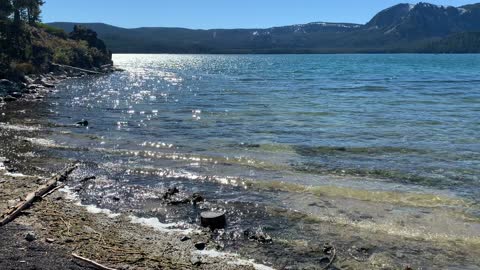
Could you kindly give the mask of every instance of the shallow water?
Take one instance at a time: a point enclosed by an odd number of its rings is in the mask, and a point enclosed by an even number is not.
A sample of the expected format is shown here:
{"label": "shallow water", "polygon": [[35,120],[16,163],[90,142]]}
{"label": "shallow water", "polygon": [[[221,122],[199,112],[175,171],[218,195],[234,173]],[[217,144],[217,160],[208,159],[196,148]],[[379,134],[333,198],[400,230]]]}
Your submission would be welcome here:
{"label": "shallow water", "polygon": [[[477,78],[480,71],[480,55],[185,55],[114,55],[115,64],[127,71],[106,76],[70,80],[59,84],[57,92],[31,110],[9,107],[1,119],[0,129],[6,138],[13,134],[35,148],[18,156],[44,168],[45,160],[70,159],[85,162],[75,177],[98,176],[95,180],[77,190],[84,203],[92,204],[118,212],[132,211],[139,216],[154,217],[165,223],[180,222],[195,226],[198,222],[198,211],[216,208],[227,210],[229,221],[226,233],[218,236],[227,250],[251,254],[254,249],[258,258],[279,268],[296,263],[298,268],[319,264],[313,246],[319,242],[334,242],[345,249],[343,260],[348,261],[348,247],[367,240],[375,245],[374,253],[391,255],[397,264],[402,262],[397,250],[415,254],[415,248],[425,249],[417,240],[435,241],[446,255],[443,259],[435,257],[439,252],[430,244],[426,244],[425,255],[408,259],[411,264],[424,268],[433,257],[440,267],[474,267],[478,263],[468,247],[480,245],[480,177],[480,82]],[[182,194],[201,193],[208,201],[199,207],[188,205],[166,206],[159,200],[166,188],[178,186]],[[261,227],[274,237],[274,247],[242,241],[242,230]],[[453,262],[448,258],[458,250],[457,245],[467,245],[462,258]],[[74,123],[83,119],[89,120],[89,128],[74,127]]]}

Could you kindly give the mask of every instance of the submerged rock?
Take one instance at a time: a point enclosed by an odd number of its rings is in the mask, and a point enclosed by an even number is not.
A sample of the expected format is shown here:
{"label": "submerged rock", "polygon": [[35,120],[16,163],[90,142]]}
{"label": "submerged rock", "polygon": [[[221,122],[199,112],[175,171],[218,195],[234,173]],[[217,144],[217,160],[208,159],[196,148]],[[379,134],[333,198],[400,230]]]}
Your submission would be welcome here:
{"label": "submerged rock", "polygon": [[5,102],[12,102],[17,100],[18,99],[10,95],[8,95],[4,97],[3,100]]}
{"label": "submerged rock", "polygon": [[1,86],[12,87],[15,85],[13,82],[6,79],[0,79],[0,84]]}
{"label": "submerged rock", "polygon": [[174,188],[169,188],[165,194],[164,193],[163,198],[164,200],[168,199],[176,194],[180,193],[179,192],[179,189],[176,187],[172,187]]}
{"label": "submerged rock", "polygon": [[89,122],[88,121],[83,119],[83,120],[76,123],[77,126],[83,126],[85,127],[89,125]]}
{"label": "submerged rock", "polygon": [[200,194],[196,193],[195,192],[192,196],[191,200],[193,204],[197,204],[197,203],[205,201],[204,200],[204,199]]}
{"label": "submerged rock", "polygon": [[270,243],[272,242],[272,238],[266,233],[261,229],[254,231],[250,229],[248,229],[244,231],[244,235],[248,240],[252,241],[256,241],[262,243]]}
{"label": "submerged rock", "polygon": [[224,212],[220,212],[206,211],[208,212],[203,212],[200,214],[201,218],[201,224],[203,227],[207,227],[211,229],[212,230],[225,228],[226,224],[226,216]]}
{"label": "submerged rock", "polygon": [[11,96],[18,99],[19,98],[20,98],[24,95],[22,93],[18,92],[14,92],[10,93],[10,95]]}

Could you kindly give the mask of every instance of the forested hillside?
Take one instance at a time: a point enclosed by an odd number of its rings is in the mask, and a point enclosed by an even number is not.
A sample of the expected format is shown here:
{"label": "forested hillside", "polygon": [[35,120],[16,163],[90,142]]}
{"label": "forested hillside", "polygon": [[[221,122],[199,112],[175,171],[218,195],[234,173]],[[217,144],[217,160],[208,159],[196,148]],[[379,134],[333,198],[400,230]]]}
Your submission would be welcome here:
{"label": "forested hillside", "polygon": [[111,64],[111,54],[102,41],[98,39],[94,31],[81,27],[75,27],[69,35],[62,30],[41,23],[41,7],[45,3],[41,0],[0,0],[0,78],[19,80],[25,75],[35,73],[44,73],[50,70],[52,63],[64,64],[84,68],[99,67],[106,64]]}

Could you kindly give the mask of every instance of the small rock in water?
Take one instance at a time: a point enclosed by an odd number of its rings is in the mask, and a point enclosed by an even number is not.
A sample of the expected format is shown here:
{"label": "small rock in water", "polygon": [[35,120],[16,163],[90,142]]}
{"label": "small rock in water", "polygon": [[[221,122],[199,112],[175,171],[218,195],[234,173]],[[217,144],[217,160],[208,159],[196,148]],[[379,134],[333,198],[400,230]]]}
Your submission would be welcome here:
{"label": "small rock in water", "polygon": [[195,244],[195,248],[198,250],[204,250],[206,246],[207,245],[203,242],[199,242]]}
{"label": "small rock in water", "polygon": [[77,126],[85,126],[85,127],[89,125],[89,122],[88,121],[83,119],[82,121],[76,123]]}
{"label": "small rock in water", "polygon": [[52,238],[47,238],[44,240],[48,243],[53,243],[55,240]]}
{"label": "small rock in water", "polygon": [[11,95],[11,96],[18,99],[19,98],[20,98],[24,95],[22,93],[18,92],[13,92],[9,94]]}
{"label": "small rock in water", "polygon": [[10,95],[8,95],[4,97],[3,100],[5,102],[12,102],[17,100],[18,99]]}
{"label": "small rock in water", "polygon": [[244,231],[244,235],[250,240],[252,241],[256,241],[262,243],[270,243],[272,242],[272,238],[266,233],[261,229],[257,230],[258,231],[253,231],[249,229],[248,229]]}
{"label": "small rock in water", "polygon": [[192,196],[192,199],[191,200],[193,204],[200,203],[198,202],[203,202],[204,200],[204,199],[200,194],[196,193],[195,192]]}
{"label": "small rock in water", "polygon": [[28,232],[25,237],[25,241],[26,240],[29,242],[35,241],[36,239],[36,235],[32,232]]}
{"label": "small rock in water", "polygon": [[165,194],[163,195],[163,199],[168,199],[172,196],[178,193],[179,193],[179,191],[177,187],[172,187],[174,188],[169,188]]}
{"label": "small rock in water", "polygon": [[5,86],[6,86],[10,87],[14,85],[14,83],[6,79],[0,79],[0,85]]}
{"label": "small rock in water", "polygon": [[208,212],[203,212],[200,214],[201,218],[201,225],[204,227],[208,227],[212,230],[225,228],[226,224],[226,217],[225,213],[221,212],[220,212],[206,211]]}

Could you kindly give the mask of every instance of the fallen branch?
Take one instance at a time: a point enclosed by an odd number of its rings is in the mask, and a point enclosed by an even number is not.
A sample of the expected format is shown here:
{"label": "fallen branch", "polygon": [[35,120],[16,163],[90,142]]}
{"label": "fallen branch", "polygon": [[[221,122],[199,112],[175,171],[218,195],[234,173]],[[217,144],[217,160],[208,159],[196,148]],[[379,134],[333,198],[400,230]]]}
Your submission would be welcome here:
{"label": "fallen branch", "polygon": [[59,185],[51,190],[47,193],[42,196],[42,198],[44,198],[50,195],[56,191],[66,186],[64,185],[66,184],[63,184]]}
{"label": "fallen branch", "polygon": [[329,246],[323,248],[325,249],[324,251],[325,253],[330,254],[329,263],[324,267],[323,268],[324,270],[329,269],[332,265],[336,258],[336,250],[334,246],[327,245]]}
{"label": "fallen branch", "polygon": [[100,72],[94,71],[71,66],[58,64],[56,63],[51,63],[52,66],[54,66],[69,69],[80,72],[84,72],[84,73],[97,75],[99,74],[103,74]]}
{"label": "fallen branch", "polygon": [[116,270],[116,269],[105,266],[94,261],[83,257],[78,255],[74,253],[72,253],[72,256],[77,259],[87,263],[91,265],[96,269],[103,270]]}
{"label": "fallen branch", "polygon": [[23,201],[16,205],[13,209],[2,215],[3,219],[0,222],[0,227],[5,225],[12,221],[21,214],[21,212],[27,209],[36,201],[42,198],[46,194],[50,194],[49,192],[57,187],[58,181],[65,181],[70,174],[77,168],[77,164],[69,167],[64,171],[62,173],[55,176],[45,184],[39,187],[35,192],[29,193]]}

